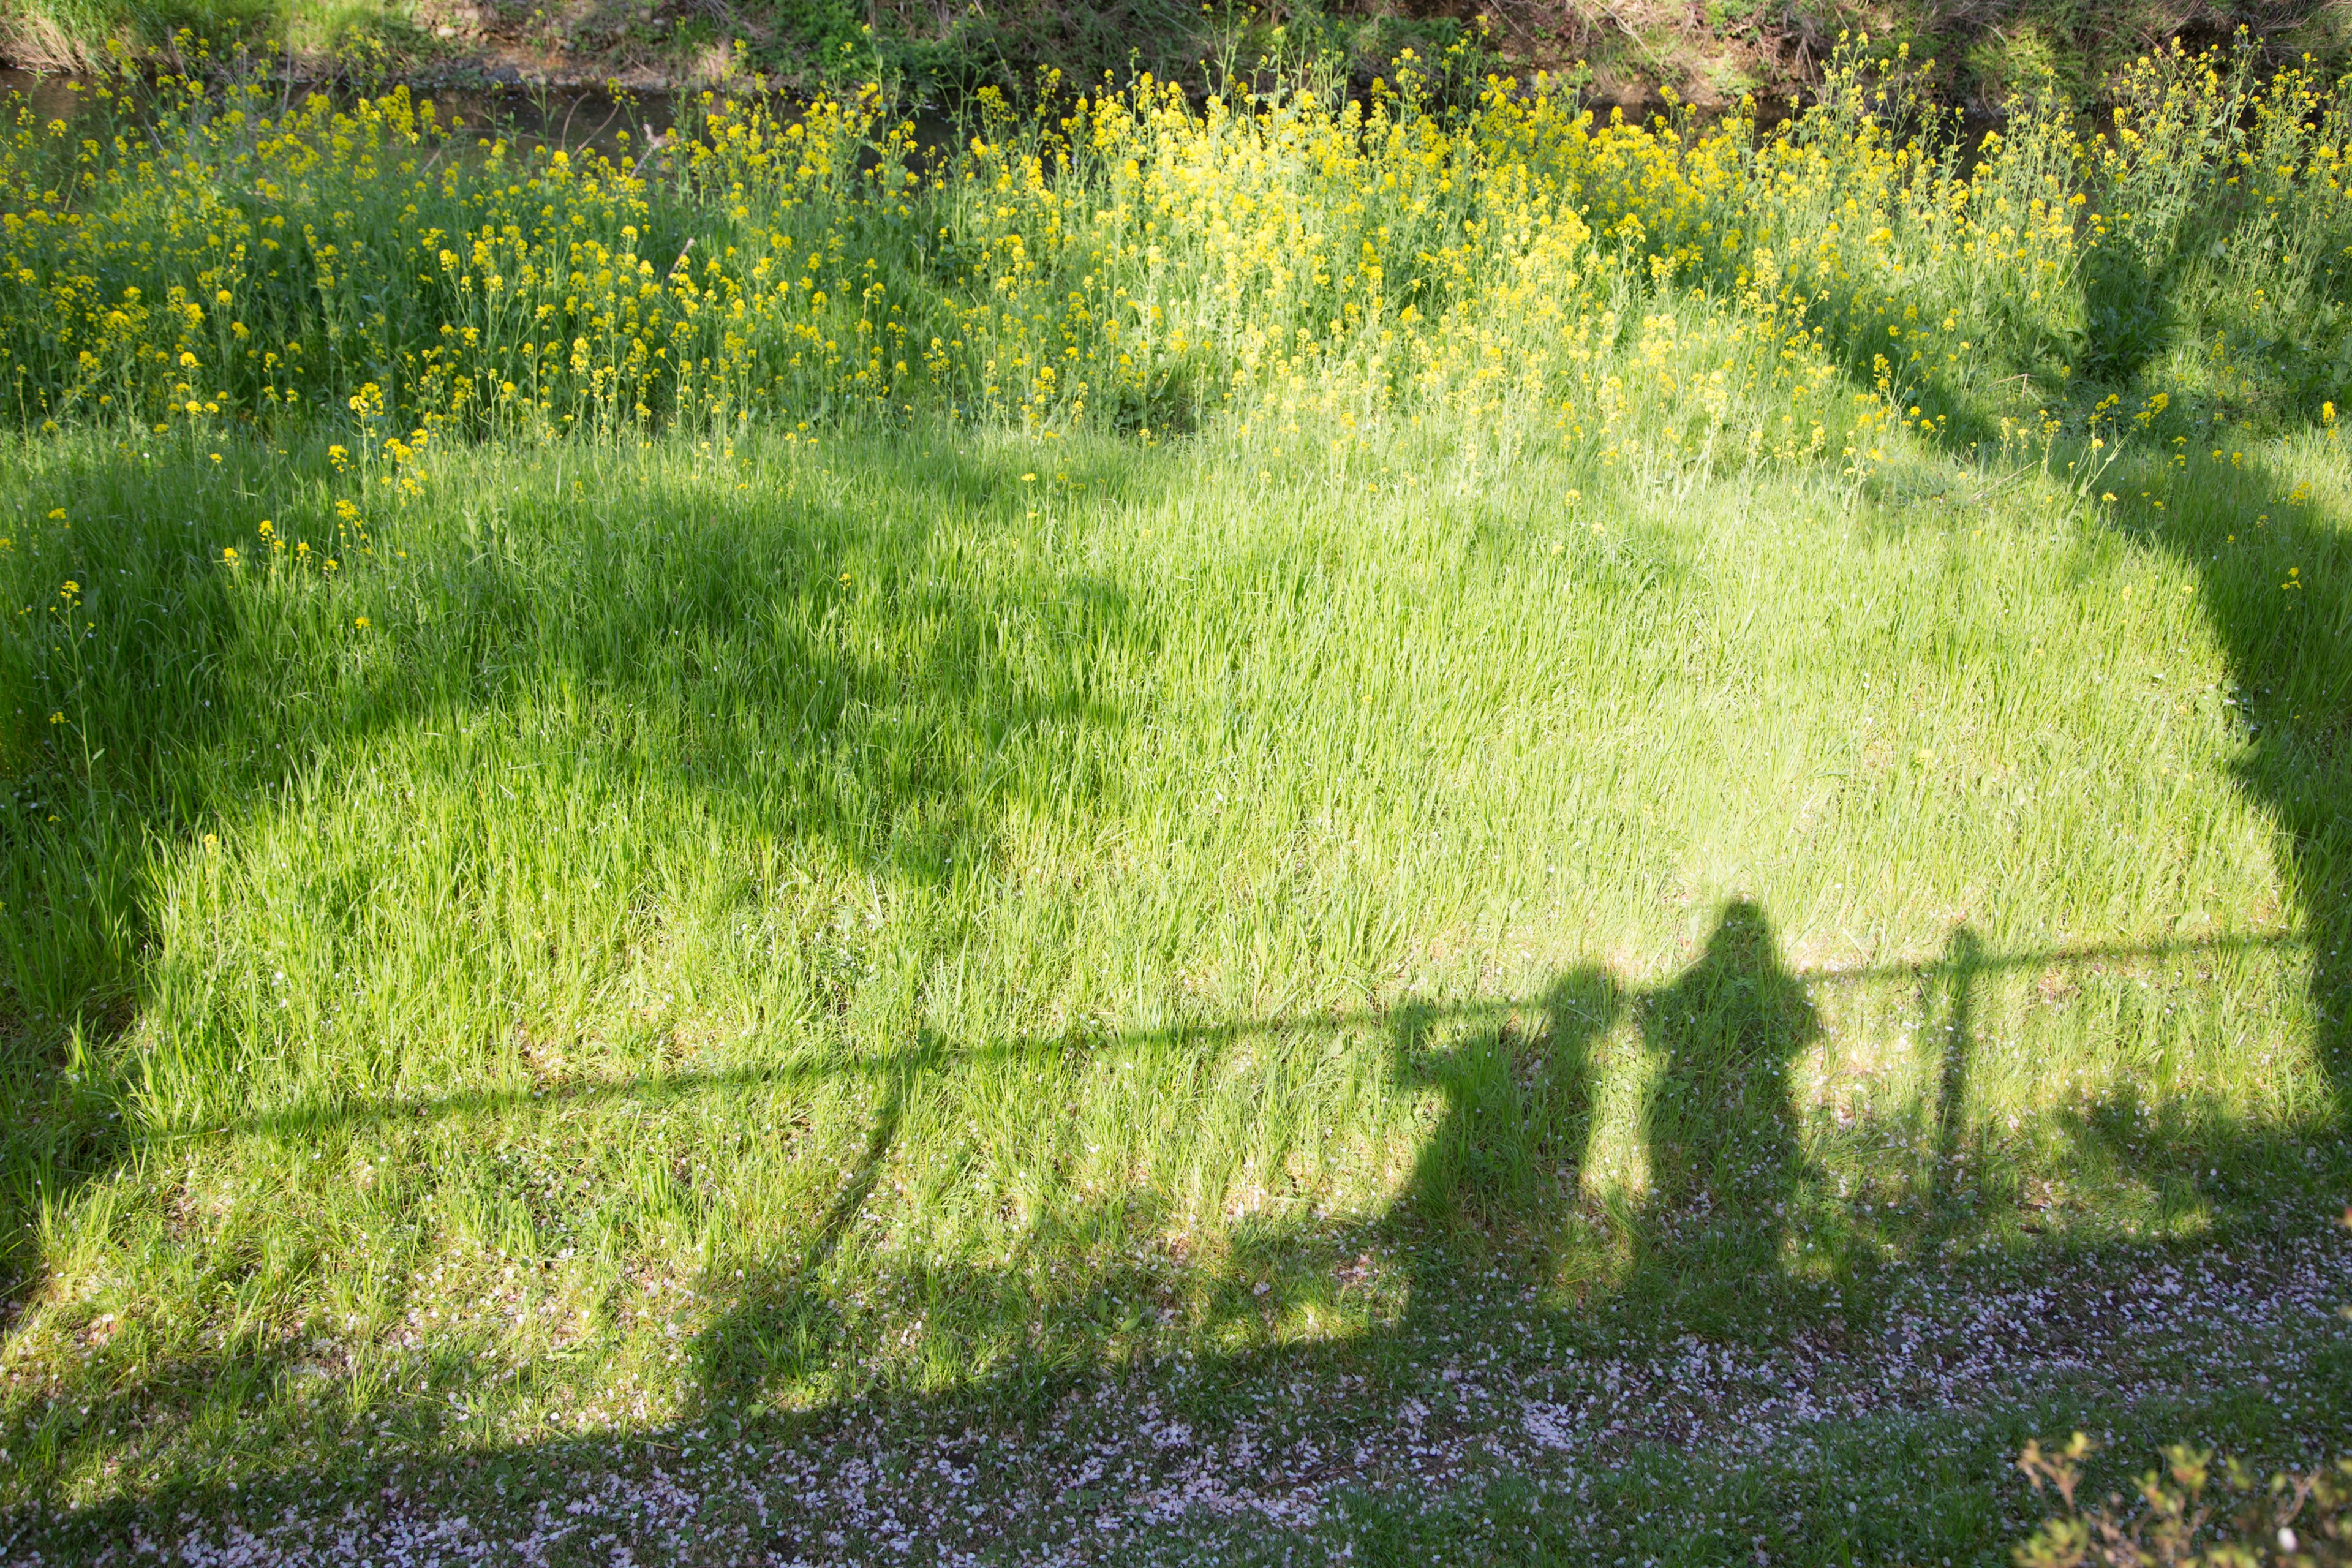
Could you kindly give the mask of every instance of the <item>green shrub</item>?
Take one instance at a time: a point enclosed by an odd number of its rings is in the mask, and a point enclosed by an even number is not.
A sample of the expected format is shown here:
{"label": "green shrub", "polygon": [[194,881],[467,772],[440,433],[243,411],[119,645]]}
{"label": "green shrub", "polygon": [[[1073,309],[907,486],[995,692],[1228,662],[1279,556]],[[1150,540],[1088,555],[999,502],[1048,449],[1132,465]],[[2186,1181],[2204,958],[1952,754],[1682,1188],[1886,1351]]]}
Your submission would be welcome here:
{"label": "green shrub", "polygon": [[2305,1473],[2275,1472],[2265,1480],[2244,1464],[2179,1444],[2167,1450],[2165,1466],[2140,1476],[2132,1500],[2112,1493],[2102,1502],[2084,1502],[2082,1462],[2095,1450],[2091,1440],[2078,1431],[2065,1446],[2052,1450],[2030,1442],[2018,1462],[2038,1492],[2053,1493],[2061,1507],[2013,1554],[2021,1568],[2325,1568],[2352,1562],[2352,1458]]}

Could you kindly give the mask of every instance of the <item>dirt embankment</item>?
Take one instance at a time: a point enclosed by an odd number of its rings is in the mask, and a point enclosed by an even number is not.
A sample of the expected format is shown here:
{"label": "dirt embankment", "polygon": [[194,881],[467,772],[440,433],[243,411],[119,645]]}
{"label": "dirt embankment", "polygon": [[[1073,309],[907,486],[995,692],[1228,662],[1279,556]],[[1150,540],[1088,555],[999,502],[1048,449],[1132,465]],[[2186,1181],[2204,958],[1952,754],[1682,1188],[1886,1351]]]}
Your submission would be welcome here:
{"label": "dirt embankment", "polygon": [[2219,44],[2244,28],[2277,58],[2309,53],[2334,66],[2352,61],[2351,0],[0,0],[0,63],[46,71],[187,66],[199,50],[213,63],[244,60],[297,78],[442,86],[624,87],[646,92],[751,84],[803,91],[879,79],[916,101],[948,107],[987,87],[1019,95],[1051,70],[1072,81],[1149,70],[1164,79],[1199,80],[1266,59],[1367,82],[1408,47],[1471,83],[1491,69],[1580,71],[1599,101],[1654,103],[1664,90],[1702,105],[1801,96],[1843,34],[1864,31],[1934,59],[1949,99],[1983,110],[2041,80],[2088,98],[2113,67],[2170,38]]}

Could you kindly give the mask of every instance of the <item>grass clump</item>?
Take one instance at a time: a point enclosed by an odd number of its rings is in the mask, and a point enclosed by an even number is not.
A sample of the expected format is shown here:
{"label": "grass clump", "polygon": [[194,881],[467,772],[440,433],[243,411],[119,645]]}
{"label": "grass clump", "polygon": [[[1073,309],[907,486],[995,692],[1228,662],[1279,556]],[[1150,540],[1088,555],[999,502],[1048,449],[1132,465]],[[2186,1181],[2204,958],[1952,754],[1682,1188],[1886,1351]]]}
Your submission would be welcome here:
{"label": "grass clump", "polygon": [[[503,1479],[650,1488],[670,1453],[707,1480],[697,1531],[820,1556],[871,1524],[858,1443],[941,1456],[887,1481],[926,1540],[1033,1555],[1090,1507],[1136,1560],[1237,1551],[1276,1486],[1299,1528],[1370,1552],[1984,1560],[2023,1518],[1990,1476],[2028,1432],[2083,1423],[2292,1458],[2347,1410],[2322,1199],[2344,1184],[2346,468],[2336,437],[2346,113],[2331,89],[2179,53],[2151,58],[2107,127],[2026,111],[1971,160],[1889,61],[1844,60],[1822,105],[1786,127],[1597,119],[1548,79],[1441,111],[1410,57],[1366,100],[1235,90],[1198,106],[1153,81],[981,118],[947,151],[856,93],[791,116],[720,97],[661,146],[520,151],[411,97],[286,104],[182,80],[152,131],[101,97],[94,129],[20,121],[0,172],[0,380],[16,428],[0,548],[0,1004],[7,1028],[5,1497],[51,1542],[188,1506],[184,1539],[246,1514],[299,1533],[335,1474],[389,1466],[504,1531]],[[1158,1506],[1188,1476],[1239,1490],[1232,1508]],[[762,1476],[803,1511],[772,1533]],[[2118,1316],[2119,1280],[2170,1287]]]}

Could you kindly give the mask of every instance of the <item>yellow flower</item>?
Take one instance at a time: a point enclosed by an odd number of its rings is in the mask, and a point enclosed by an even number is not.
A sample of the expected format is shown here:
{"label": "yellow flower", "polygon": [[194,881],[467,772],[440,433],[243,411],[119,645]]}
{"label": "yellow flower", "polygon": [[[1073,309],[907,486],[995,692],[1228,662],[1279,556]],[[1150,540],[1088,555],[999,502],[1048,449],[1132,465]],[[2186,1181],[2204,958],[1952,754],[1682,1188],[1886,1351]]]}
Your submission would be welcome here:
{"label": "yellow flower", "polygon": [[354,623],[355,628],[365,629],[371,625],[368,617],[362,616],[355,618]]}
{"label": "yellow flower", "polygon": [[62,711],[54,711],[49,717],[49,722],[54,725],[61,725],[64,721],[64,716]]}

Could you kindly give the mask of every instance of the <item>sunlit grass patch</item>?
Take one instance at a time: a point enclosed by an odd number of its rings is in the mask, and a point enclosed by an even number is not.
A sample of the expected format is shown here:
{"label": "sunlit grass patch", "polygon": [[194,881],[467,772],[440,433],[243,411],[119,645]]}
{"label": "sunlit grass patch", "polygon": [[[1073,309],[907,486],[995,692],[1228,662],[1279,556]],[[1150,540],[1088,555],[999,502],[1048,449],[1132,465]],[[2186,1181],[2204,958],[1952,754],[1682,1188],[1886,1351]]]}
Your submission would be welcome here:
{"label": "sunlit grass patch", "polygon": [[[923,163],[869,94],[792,118],[722,102],[656,166],[466,148],[415,102],[313,103],[270,126],[186,86],[161,161],[21,128],[6,314],[20,422],[0,514],[0,1023],[7,1029],[5,1495],[133,1507],[236,1475],[300,1488],[346,1459],[491,1460],[588,1442],[667,1447],[767,1421],[784,1447],[845,1421],[1029,1423],[1075,1388],[1169,1454],[1285,1382],[1363,1394],[1360,1451],[1410,1438],[1472,1490],[1480,1439],[1508,1459],[1686,1439],[1795,1486],[1732,1410],[1853,1460],[1881,1415],[1978,1447],[2045,1407],[2229,1421],[2258,1445],[2337,1411],[2322,1226],[2343,1180],[2345,471],[2317,348],[2231,359],[2243,385],[2077,354],[2116,227],[2065,189],[2211,199],[2154,345],[2279,325],[2238,283],[2318,302],[2339,286],[2219,161],[2262,148],[2316,245],[2338,194],[2299,79],[2244,91],[2175,56],[2112,143],[2036,120],[1965,174],[1945,143],[1896,142],[1859,71],[1794,130],[1596,123],[1553,83],[1448,118],[1419,97],[1184,99],[1142,84],[1044,120],[988,117],[969,152]],[[2115,152],[2157,125],[2204,145],[2193,172]],[[2147,1325],[2091,1303],[2168,1269]],[[354,237],[263,243],[337,211]],[[2238,1273],[2261,1284],[2236,1340],[2222,1310]]]}
{"label": "sunlit grass patch", "polygon": [[[679,1421],[715,1399],[816,1409],[862,1390],[962,1391],[1015,1373],[1409,1333],[1449,1286],[1399,1235],[1503,1268],[1559,1310],[1656,1293],[1727,1327],[1786,1289],[1854,1288],[1888,1259],[2200,1234],[2308,1175],[2295,1141],[2333,1122],[2293,891],[2233,772],[2250,743],[2211,694],[2228,666],[2162,564],[2094,517],[2051,526],[2014,501],[1958,523],[1734,480],[1665,503],[1633,486],[1543,505],[1565,483],[1523,458],[1507,489],[1439,458],[1383,488],[1344,464],[1240,474],[1195,452],[1061,441],[1036,505],[1034,446],[945,433],[822,443],[673,439],[615,454],[457,450],[431,489],[373,520],[362,570],[290,565],[299,541],[331,538],[332,501],[207,455],[63,446],[18,458],[24,493],[76,503],[15,561],[31,584],[71,550],[86,616],[136,616],[144,639],[85,638],[93,780],[12,798],[12,907],[54,924],[23,934],[28,1030],[93,992],[137,1001],[87,1068],[121,1089],[73,1187],[50,1184],[16,1363],[143,1425],[135,1441],[20,1407],[44,1489],[247,1441],[252,1410],[315,1443],[483,1439]],[[154,912],[134,928],[58,895],[79,885]],[[1717,1052],[1768,1097],[1719,1101]]]}

